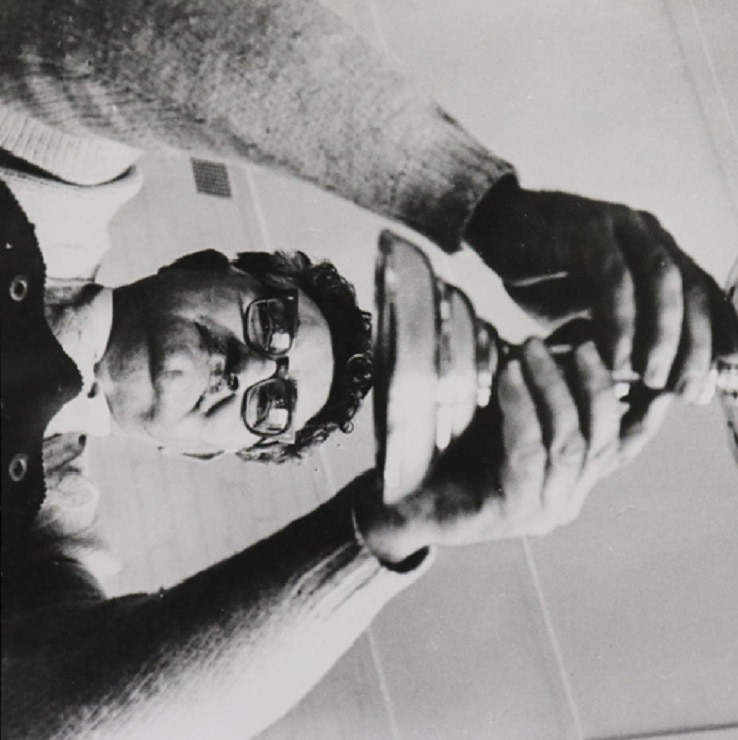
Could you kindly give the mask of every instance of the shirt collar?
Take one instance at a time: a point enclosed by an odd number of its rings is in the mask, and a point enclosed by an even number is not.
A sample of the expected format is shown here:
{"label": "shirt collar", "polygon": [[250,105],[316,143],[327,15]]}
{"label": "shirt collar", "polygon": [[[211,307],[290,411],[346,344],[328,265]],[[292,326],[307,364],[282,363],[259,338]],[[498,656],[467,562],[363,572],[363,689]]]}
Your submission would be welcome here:
{"label": "shirt collar", "polygon": [[81,392],[61,409],[47,427],[47,435],[59,432],[80,432],[96,436],[107,436],[111,430],[111,415],[103,393],[95,377],[96,364],[102,359],[110,335],[113,313],[112,290],[89,282],[51,279],[47,282],[46,297],[46,317],[53,334],[66,353],[76,363],[83,380]]}

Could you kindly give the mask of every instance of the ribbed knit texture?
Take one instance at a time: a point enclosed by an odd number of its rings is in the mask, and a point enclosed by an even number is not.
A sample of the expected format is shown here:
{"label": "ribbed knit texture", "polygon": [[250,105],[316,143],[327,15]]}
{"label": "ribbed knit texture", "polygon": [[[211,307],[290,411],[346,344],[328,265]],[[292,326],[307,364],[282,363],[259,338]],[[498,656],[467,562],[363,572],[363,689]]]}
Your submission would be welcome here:
{"label": "ribbed knit texture", "polygon": [[[386,602],[422,574],[428,563],[406,575],[387,570],[353,538],[350,509],[351,489],[268,539],[166,591],[96,602],[68,600],[45,614],[23,615],[6,627],[3,643],[3,737],[105,738],[202,738],[212,736],[242,740],[259,732],[281,716],[301,698],[359,636]],[[74,584],[74,565],[65,576]],[[41,568],[39,586],[49,574]]]}
{"label": "ribbed knit texture", "polygon": [[330,12],[310,0],[4,0],[0,9],[0,103],[0,145],[69,181],[87,184],[112,179],[136,158],[134,150],[88,138],[90,132],[139,148],[166,145],[224,156],[238,156],[279,167],[379,213],[414,227],[447,249],[456,249],[473,206],[511,166],[491,155],[432,102],[408,84],[380,56]]}

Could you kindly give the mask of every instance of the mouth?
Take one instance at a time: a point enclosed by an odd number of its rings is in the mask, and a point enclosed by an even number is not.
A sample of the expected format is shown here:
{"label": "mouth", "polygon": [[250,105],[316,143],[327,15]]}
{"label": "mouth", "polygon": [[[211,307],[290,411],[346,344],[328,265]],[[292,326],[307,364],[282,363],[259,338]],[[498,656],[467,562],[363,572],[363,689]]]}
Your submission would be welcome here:
{"label": "mouth", "polygon": [[192,409],[209,417],[226,403],[231,400],[237,388],[230,385],[227,379],[232,376],[233,371],[236,366],[238,355],[233,342],[214,334],[203,324],[195,323],[208,356],[209,373],[204,388]]}

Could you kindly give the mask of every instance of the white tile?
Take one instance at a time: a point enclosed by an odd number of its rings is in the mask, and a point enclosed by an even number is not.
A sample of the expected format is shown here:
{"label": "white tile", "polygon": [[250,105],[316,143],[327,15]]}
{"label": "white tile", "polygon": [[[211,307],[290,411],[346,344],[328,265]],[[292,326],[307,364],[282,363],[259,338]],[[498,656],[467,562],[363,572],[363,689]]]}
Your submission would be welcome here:
{"label": "white tile", "polygon": [[738,476],[723,437],[717,408],[672,414],[661,436],[633,467],[607,481],[592,494],[579,521],[559,533],[530,542],[587,737],[606,737],[734,722],[738,721],[738,579]]}
{"label": "white tile", "polygon": [[374,623],[378,649],[401,738],[509,738],[539,740],[577,737],[576,725],[549,642],[521,544],[515,541],[443,553],[431,570],[419,583],[396,599]]}

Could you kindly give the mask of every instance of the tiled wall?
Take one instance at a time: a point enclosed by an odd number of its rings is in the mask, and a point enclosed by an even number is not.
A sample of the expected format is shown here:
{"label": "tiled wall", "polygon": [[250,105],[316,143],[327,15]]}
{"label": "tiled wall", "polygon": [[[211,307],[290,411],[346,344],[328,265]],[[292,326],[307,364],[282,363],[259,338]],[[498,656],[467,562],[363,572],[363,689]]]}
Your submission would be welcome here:
{"label": "tiled wall", "polygon": [[[430,574],[388,608],[342,662],[304,702],[264,736],[272,739],[587,738],[676,736],[726,739],[738,736],[738,474],[728,456],[717,409],[675,410],[660,438],[636,464],[596,489],[579,522],[547,539],[501,543],[441,555]],[[738,254],[738,145],[735,132],[738,101],[738,7],[730,0],[504,0],[457,3],[450,0],[332,0],[331,5],[439,98],[447,108],[496,151],[516,163],[528,187],[557,187],[652,208],[694,256],[721,280]],[[274,469],[225,459],[207,465],[171,458],[120,438],[96,445],[95,466],[106,481],[103,512],[112,542],[126,563],[112,590],[151,589],[173,582],[257,540],[320,502],[373,461],[371,415],[364,411],[353,434],[334,441],[310,460]],[[130,280],[183,253],[201,248],[299,249],[330,258],[356,282],[361,303],[371,306],[373,249],[382,221],[334,198],[259,169],[229,164],[234,200],[196,194],[188,158],[158,154],[145,159],[146,190],[114,224],[115,248],[102,273],[111,283]],[[452,259],[450,269],[511,337],[529,327],[477,278],[476,261],[466,256]]]}

